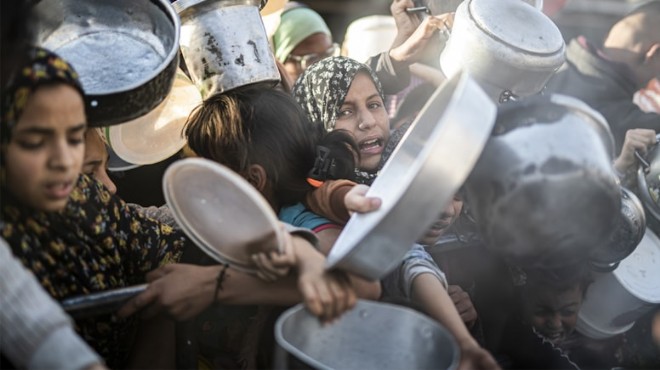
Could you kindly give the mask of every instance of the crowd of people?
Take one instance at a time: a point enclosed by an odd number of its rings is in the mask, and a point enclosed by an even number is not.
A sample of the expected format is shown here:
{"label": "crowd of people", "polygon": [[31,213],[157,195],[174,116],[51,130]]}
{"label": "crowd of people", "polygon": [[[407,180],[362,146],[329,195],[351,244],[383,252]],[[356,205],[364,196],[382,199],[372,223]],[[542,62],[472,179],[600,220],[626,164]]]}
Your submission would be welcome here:
{"label": "crowd of people", "polygon": [[[456,1],[448,1],[442,14],[421,15],[406,10],[417,5],[411,0],[392,0],[390,22],[389,41],[366,60],[357,61],[335,41],[324,19],[307,5],[291,1],[276,14],[279,20],[269,36],[282,79],[278,85],[254,84],[207,96],[190,114],[181,132],[186,139],[185,155],[204,158],[226,166],[249,182],[266,200],[279,219],[284,237],[280,252],[258,253],[251,256],[259,273],[252,274],[206,257],[176,222],[168,205],[122,200],[116,177],[107,171],[109,145],[102,129],[88,126],[84,103],[85,91],[73,66],[54,52],[32,44],[27,18],[31,1],[2,3],[2,105],[0,131],[0,345],[2,368],[120,369],[125,368],[272,368],[275,320],[283,310],[302,301],[311,313],[330,326],[361,299],[389,302],[418,310],[447,328],[460,348],[460,369],[534,368],[660,368],[660,311],[656,305],[630,332],[602,342],[575,332],[580,308],[595,274],[588,261],[550,269],[517,265],[488,248],[470,211],[470,200],[462,187],[391,273],[378,282],[339,270],[325,270],[326,258],[352,214],[374,212],[382,201],[365,195],[431,95],[445,79],[438,65],[440,46],[451,36]],[[568,43],[565,65],[551,78],[542,94],[558,93],[573,96],[587,103],[607,120],[617,146],[612,170],[628,188],[636,187],[638,159],[656,146],[660,127],[657,96],[651,91],[660,77],[660,0],[640,6],[614,24],[602,45],[581,37]],[[129,300],[116,312],[71,320],[58,304],[58,300],[147,283],[146,290]],[[660,232],[657,221],[647,214],[649,231]]]}

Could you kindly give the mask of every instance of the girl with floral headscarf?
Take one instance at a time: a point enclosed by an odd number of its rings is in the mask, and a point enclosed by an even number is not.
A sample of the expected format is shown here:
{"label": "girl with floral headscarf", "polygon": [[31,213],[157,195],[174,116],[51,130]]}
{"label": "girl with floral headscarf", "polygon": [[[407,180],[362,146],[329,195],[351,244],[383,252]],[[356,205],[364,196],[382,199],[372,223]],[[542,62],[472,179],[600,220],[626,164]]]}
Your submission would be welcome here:
{"label": "girl with floral headscarf", "polygon": [[[58,300],[142,283],[147,272],[161,265],[177,261],[186,240],[182,234],[131,211],[122,200],[114,196],[100,183],[85,175],[81,175],[86,125],[82,88],[76,73],[69,64],[56,55],[44,49],[32,49],[28,60],[3,92],[0,148],[2,152],[0,186],[2,227],[0,232],[10,245],[14,254],[37,278],[48,293]],[[76,321],[77,331],[106,361],[110,367],[125,368],[130,351],[133,346],[138,323],[136,319],[119,319],[109,314]]]}
{"label": "girl with floral headscarf", "polygon": [[[394,145],[388,146],[389,134],[389,119],[383,103],[383,93],[378,79],[368,66],[346,57],[333,57],[321,61],[313,65],[302,74],[294,86],[293,94],[311,121],[323,123],[327,131],[343,129],[352,133],[359,145],[360,155],[359,167],[356,171],[357,182],[371,185],[382,166],[394,149]],[[415,244],[394,271],[390,272],[382,281],[384,298],[409,301],[418,306],[427,314],[445,325],[460,343],[463,354],[461,365],[466,368],[497,368],[496,363],[487,351],[481,348],[468,331],[447,291],[447,280],[432,258],[421,245]],[[312,210],[325,216],[324,210],[332,209],[336,194],[346,194],[346,188],[350,188],[353,184],[340,184],[343,191],[333,183],[326,182],[308,201]],[[339,216],[337,211],[331,214]]]}
{"label": "girl with floral headscarf", "polygon": [[384,104],[384,96],[379,80],[368,66],[346,57],[331,57],[316,63],[304,72],[294,86],[293,92],[294,96],[312,122],[321,122],[327,131],[342,129],[351,133],[358,144],[360,152],[360,161],[356,174],[357,182],[371,184],[379,169],[385,146],[389,138],[389,120]]}

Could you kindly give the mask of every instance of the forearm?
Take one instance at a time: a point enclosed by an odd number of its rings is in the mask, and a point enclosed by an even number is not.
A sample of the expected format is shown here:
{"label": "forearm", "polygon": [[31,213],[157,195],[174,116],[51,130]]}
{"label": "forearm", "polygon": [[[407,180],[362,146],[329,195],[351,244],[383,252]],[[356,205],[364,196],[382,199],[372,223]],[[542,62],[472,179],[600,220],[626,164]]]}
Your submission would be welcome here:
{"label": "forearm", "polygon": [[470,334],[462,320],[443,284],[432,274],[427,273],[417,276],[413,282],[412,301],[422,307],[425,313],[442,324],[448,331],[454,335],[460,347],[472,345],[476,345],[476,341]]}
{"label": "forearm", "polygon": [[[237,270],[230,267],[226,273],[220,289],[217,292],[217,301],[223,304],[240,305],[292,305],[302,301],[302,296],[297,288],[297,282],[296,278],[291,276],[280,279],[274,282],[265,282],[254,275]],[[217,279],[223,266],[213,266],[204,272],[205,276],[205,289],[209,295],[215,295]]]}

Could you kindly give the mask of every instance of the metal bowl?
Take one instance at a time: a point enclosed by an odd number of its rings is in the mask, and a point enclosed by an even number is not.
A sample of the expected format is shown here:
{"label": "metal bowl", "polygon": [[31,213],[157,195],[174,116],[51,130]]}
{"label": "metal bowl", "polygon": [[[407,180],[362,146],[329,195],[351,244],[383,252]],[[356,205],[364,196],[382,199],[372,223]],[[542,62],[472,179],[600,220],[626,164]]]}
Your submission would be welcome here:
{"label": "metal bowl", "polygon": [[454,339],[448,331],[435,321],[411,309],[388,304],[360,300],[353,309],[347,312],[332,324],[324,325],[300,304],[286,311],[278,318],[275,328],[275,337],[279,347],[276,353],[275,368],[283,369],[292,368],[284,350],[305,364],[318,369],[456,369],[460,358],[459,349]]}
{"label": "metal bowl", "polygon": [[[656,220],[660,221],[660,144],[656,144],[646,155],[639,167],[637,177],[640,196],[645,206]],[[660,133],[656,137],[657,142],[660,142]]]}
{"label": "metal bowl", "polygon": [[600,267],[606,269],[612,269],[616,268],[616,263],[622,260],[633,252],[644,236],[646,229],[646,219],[644,209],[642,203],[633,192],[625,188],[621,188],[621,209],[614,232],[609,243],[598,246],[591,253],[590,259],[594,267]]}
{"label": "metal bowl", "polygon": [[463,73],[456,75],[439,88],[429,100],[383,168],[367,194],[382,199],[382,205],[379,210],[366,214],[354,214],[346,225],[327,258],[327,267],[343,269],[372,280],[380,279],[397,266],[413,244],[432,224],[466,179],[480,155],[492,130],[496,113],[496,106],[468,74]]}
{"label": "metal bowl", "polygon": [[38,45],[55,52],[71,63],[80,76],[85,95],[87,119],[90,126],[106,126],[122,123],[146,114],[158,105],[169,93],[176,74],[180,26],[178,17],[167,0],[136,1],[130,0],[42,0],[35,7],[35,31]]}

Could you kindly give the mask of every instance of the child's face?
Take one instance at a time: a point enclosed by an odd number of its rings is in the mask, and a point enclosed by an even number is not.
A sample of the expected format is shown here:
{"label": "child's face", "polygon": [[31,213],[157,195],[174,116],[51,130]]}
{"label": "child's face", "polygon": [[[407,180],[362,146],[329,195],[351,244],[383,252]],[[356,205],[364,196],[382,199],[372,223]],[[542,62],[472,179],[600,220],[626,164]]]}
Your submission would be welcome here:
{"label": "child's face", "polygon": [[443,211],[439,218],[437,220],[426,233],[418,242],[420,244],[429,246],[434,245],[441,236],[444,235],[449,228],[456,220],[460,215],[463,205],[463,201],[459,196],[455,196]]}
{"label": "child's face", "polygon": [[343,104],[340,108],[335,125],[335,129],[342,129],[351,132],[359,146],[360,158],[359,169],[366,171],[372,171],[377,169],[386,143],[389,138],[389,118],[383,102],[374,83],[369,75],[360,71],[355,77],[349,89]]}
{"label": "child's face", "polygon": [[574,330],[577,320],[577,316],[582,303],[583,292],[579,285],[567,290],[560,292],[554,292],[548,289],[530,289],[523,303],[525,320],[530,324],[545,337],[555,344],[561,343]]}
{"label": "child's face", "polygon": [[107,173],[108,152],[104,143],[98,131],[94,129],[87,130],[85,137],[85,153],[83,165],[83,173],[95,178],[99,181],[104,184],[111,194],[115,194],[117,190],[116,186]]}
{"label": "child's face", "polygon": [[11,139],[7,146],[5,155],[8,188],[21,202],[35,209],[46,211],[60,211],[64,208],[81,172],[84,154],[84,138],[86,123],[83,100],[79,92],[68,85],[59,84],[40,87],[31,95],[18,122],[13,129]]}

